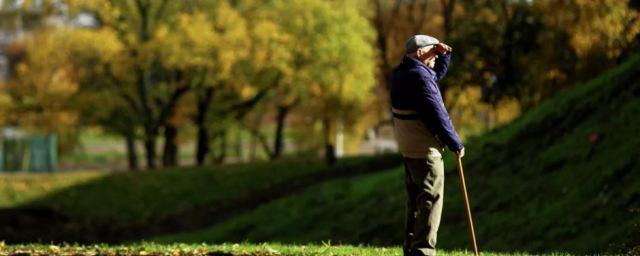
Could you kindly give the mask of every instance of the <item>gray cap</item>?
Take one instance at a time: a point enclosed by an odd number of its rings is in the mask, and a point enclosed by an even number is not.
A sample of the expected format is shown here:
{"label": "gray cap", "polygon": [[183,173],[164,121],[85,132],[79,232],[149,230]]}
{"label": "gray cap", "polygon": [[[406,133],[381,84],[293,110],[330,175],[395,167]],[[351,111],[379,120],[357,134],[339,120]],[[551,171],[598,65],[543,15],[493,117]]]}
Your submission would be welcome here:
{"label": "gray cap", "polygon": [[431,45],[435,45],[439,43],[439,40],[433,37],[425,35],[414,35],[406,41],[405,46],[405,53],[412,53],[416,51],[420,48]]}

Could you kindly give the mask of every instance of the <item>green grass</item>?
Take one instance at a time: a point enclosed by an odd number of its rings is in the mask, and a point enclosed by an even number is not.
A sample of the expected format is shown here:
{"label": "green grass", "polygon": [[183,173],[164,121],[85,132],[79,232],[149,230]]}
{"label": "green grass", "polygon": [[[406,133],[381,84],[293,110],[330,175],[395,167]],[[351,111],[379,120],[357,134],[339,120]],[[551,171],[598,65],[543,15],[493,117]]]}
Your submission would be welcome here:
{"label": "green grass", "polygon": [[72,172],[35,173],[26,173],[22,172],[12,173],[0,173],[0,207],[15,207],[25,203],[33,201],[52,193],[67,189],[73,186],[102,178],[109,173],[100,171],[76,171]]}
{"label": "green grass", "polygon": [[394,171],[329,182],[311,187],[303,193],[284,198],[263,206],[209,229],[166,236],[153,240],[160,242],[220,243],[227,241],[241,242],[245,240],[254,242],[275,241],[284,243],[307,242],[330,240],[340,243],[356,244],[362,240],[372,243],[390,245],[400,240],[402,223],[404,194],[398,192],[403,192],[401,170],[396,168]]}
{"label": "green grass", "polygon": [[[522,251],[541,252],[562,251],[575,253],[626,252],[640,243],[640,135],[640,55],[636,55],[619,67],[586,84],[562,93],[507,125],[467,144],[467,155],[464,160],[468,187],[473,207],[479,246],[493,251]],[[152,240],[160,242],[221,242],[225,241],[252,242],[274,241],[283,243],[310,242],[329,239],[350,244],[364,243],[378,245],[401,244],[405,196],[402,170],[398,168],[388,172],[328,182],[310,188],[303,193],[272,202],[217,225],[197,231],[158,237]],[[451,154],[446,159],[445,205],[439,237],[439,248],[467,248],[469,241],[461,193]],[[598,140],[589,141],[597,134]]]}
{"label": "green grass", "polygon": [[[181,243],[169,244],[143,243],[124,246],[111,246],[103,244],[88,245],[66,244],[61,245],[55,244],[33,244],[0,246],[0,254],[25,253],[44,255],[54,254],[59,255],[132,255],[222,255],[229,256],[233,255],[280,256],[302,256],[321,255],[326,256],[330,255],[339,256],[355,255],[362,256],[402,256],[401,247],[380,247],[341,245],[333,245],[328,242],[321,244],[314,244],[292,245],[273,243],[252,244],[246,243],[235,244],[227,243],[213,245],[207,244],[185,244]],[[438,251],[438,255],[449,256],[456,256],[469,255],[471,252],[458,250],[459,251]],[[506,254],[500,253],[482,252],[482,255],[530,255],[526,253],[514,253]],[[564,254],[551,254],[555,255],[566,255]]]}
{"label": "green grass", "polygon": [[208,203],[223,202],[234,198],[247,197],[278,184],[293,182],[302,178],[351,166],[358,166],[374,158],[368,157],[358,157],[341,160],[337,165],[329,167],[319,160],[299,161],[283,160],[283,161],[204,167],[167,169],[138,172],[116,172],[107,174],[98,172],[79,172],[32,174],[2,173],[0,179],[0,207],[15,207],[27,205],[48,207],[77,220],[96,220],[122,223],[143,222],[152,217],[156,218]]}

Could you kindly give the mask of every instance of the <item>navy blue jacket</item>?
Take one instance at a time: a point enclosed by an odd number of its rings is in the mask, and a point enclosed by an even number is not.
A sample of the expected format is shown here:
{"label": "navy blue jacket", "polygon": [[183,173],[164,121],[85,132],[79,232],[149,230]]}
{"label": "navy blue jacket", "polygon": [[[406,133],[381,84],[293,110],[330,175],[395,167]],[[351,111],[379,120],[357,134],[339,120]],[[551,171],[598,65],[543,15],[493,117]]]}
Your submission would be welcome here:
{"label": "navy blue jacket", "polygon": [[431,133],[436,135],[438,139],[454,152],[462,149],[463,145],[456,131],[444,104],[442,96],[437,83],[444,77],[447,71],[451,56],[452,54],[448,53],[443,55],[439,55],[433,69],[428,67],[417,59],[405,55],[400,63],[392,72],[390,79],[390,89],[391,103],[393,108],[404,110],[416,110],[419,114],[419,118],[423,120],[425,124]]}

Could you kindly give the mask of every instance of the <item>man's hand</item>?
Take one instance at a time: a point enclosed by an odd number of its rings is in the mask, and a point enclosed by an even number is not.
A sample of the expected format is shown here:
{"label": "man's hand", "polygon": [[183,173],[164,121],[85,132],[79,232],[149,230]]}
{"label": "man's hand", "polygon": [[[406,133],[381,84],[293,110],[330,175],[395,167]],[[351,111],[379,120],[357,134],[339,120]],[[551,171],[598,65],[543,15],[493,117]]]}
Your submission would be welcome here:
{"label": "man's hand", "polygon": [[435,46],[435,47],[439,54],[444,54],[448,53],[452,51],[452,48],[446,44],[442,43],[440,43]]}
{"label": "man's hand", "polygon": [[463,147],[462,149],[456,152],[456,155],[461,158],[464,157],[465,153],[465,148]]}

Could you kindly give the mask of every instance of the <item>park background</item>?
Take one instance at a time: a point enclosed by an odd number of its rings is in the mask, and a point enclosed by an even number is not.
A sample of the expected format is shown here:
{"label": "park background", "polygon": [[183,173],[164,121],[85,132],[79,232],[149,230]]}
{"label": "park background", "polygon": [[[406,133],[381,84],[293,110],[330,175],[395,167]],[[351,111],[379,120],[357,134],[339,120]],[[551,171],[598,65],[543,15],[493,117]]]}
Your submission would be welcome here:
{"label": "park background", "polygon": [[[639,62],[640,2],[619,0],[477,0],[189,0],[0,0],[0,120],[2,148],[0,169],[0,237],[6,244],[64,242],[125,244],[143,240],[161,243],[283,243],[284,247],[239,247],[269,253],[296,249],[295,244],[390,246],[390,253],[400,253],[405,197],[401,164],[393,138],[387,81],[391,70],[401,59],[406,38],[415,34],[429,34],[454,47],[450,71],[440,85],[447,109],[468,150],[464,162],[480,248],[485,251],[539,253],[640,253],[640,138]],[[445,252],[469,248],[468,230],[452,153],[446,155],[446,198],[438,244]],[[344,253],[383,254],[377,251],[354,252],[344,248]]]}

